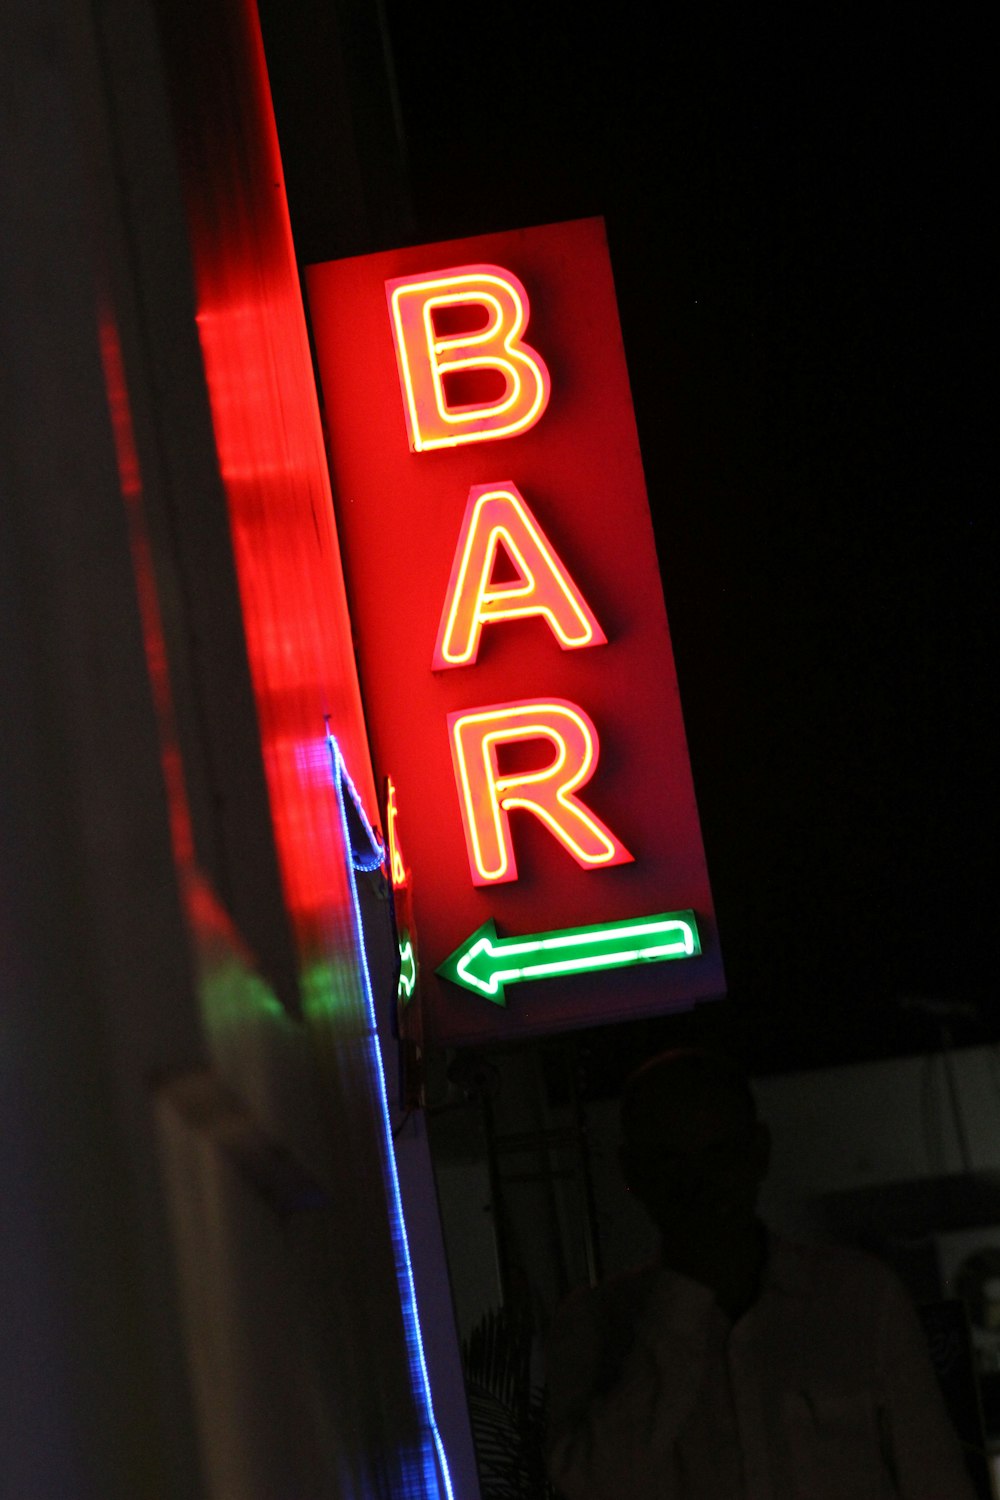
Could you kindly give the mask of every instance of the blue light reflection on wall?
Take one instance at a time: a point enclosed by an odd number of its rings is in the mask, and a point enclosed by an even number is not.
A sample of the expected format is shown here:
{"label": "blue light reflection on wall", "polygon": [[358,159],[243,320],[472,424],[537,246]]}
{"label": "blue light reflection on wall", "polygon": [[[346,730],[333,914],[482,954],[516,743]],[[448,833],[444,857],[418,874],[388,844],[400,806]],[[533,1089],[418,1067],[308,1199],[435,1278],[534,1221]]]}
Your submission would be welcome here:
{"label": "blue light reflection on wall", "polygon": [[[357,888],[356,873],[376,871],[384,862],[385,853],[365,813],[334,736],[326,737],[337,795],[344,845],[351,855],[351,888],[356,936],[370,1024],[369,1051],[382,1114],[383,1148],[390,1193],[391,1229],[414,1396],[426,1426],[428,1437],[421,1454],[403,1455],[405,1493],[399,1500],[454,1500],[448,1462],[436,1422],[424,1350],[391,1129],[386,1083],[376,1022],[375,1005],[365,945],[361,908]],[[348,816],[348,797],[364,835],[360,839]]]}

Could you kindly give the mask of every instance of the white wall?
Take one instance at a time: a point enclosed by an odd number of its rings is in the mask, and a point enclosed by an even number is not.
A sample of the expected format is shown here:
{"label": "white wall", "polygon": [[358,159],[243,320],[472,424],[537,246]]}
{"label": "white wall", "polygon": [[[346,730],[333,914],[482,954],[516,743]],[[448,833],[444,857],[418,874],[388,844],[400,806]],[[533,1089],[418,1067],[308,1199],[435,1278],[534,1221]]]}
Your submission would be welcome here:
{"label": "white wall", "polygon": [[[768,1077],[754,1082],[760,1113],[771,1127],[774,1145],[771,1171],[762,1196],[762,1213],[772,1226],[791,1235],[815,1236],[824,1233],[815,1205],[823,1195],[963,1172],[964,1164],[943,1055],[936,1054]],[[437,1151],[436,1170],[460,1329],[465,1333],[483,1312],[500,1301],[484,1141],[475,1144],[466,1134],[463,1150]],[[604,1274],[609,1274],[650,1257],[656,1238],[642,1211],[626,1192],[618,1168],[618,1108],[616,1100],[603,1100],[588,1106],[587,1118]],[[959,1102],[973,1171],[1000,1173],[1000,1061],[996,1048],[978,1047],[951,1054]]]}
{"label": "white wall", "polygon": [[761,1115],[771,1124],[774,1144],[773,1164],[761,1206],[774,1220],[795,1221],[805,1203],[821,1194],[965,1171],[1000,1171],[1000,1065],[995,1048],[980,1047],[951,1054],[959,1109],[969,1150],[969,1162],[964,1162],[944,1058],[941,1053],[763,1079],[754,1085]]}
{"label": "white wall", "polygon": [[[943,1055],[935,1054],[768,1077],[753,1082],[760,1114],[772,1128],[773,1147],[771,1170],[762,1195],[761,1212],[772,1226],[794,1236],[822,1233],[814,1203],[826,1194],[965,1171]],[[588,1112],[602,1243],[609,1272],[638,1262],[653,1252],[655,1239],[640,1209],[627,1195],[617,1169],[618,1124],[616,1100],[593,1104]],[[995,1048],[981,1047],[953,1052],[952,1061],[972,1170],[1000,1172],[1000,1059]]]}

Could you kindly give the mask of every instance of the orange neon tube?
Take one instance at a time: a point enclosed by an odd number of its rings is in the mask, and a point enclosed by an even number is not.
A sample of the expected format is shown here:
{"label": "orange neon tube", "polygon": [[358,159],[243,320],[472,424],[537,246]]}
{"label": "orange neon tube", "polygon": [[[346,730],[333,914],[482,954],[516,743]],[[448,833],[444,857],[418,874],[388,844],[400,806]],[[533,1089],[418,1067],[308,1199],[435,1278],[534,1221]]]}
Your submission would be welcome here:
{"label": "orange neon tube", "polygon": [[[523,285],[513,273],[493,265],[473,265],[427,275],[396,278],[385,283],[410,447],[415,452],[512,437],[531,428],[543,415],[550,395],[550,378],[544,361],[521,337],[529,316],[529,301]],[[503,377],[504,393],[494,400],[459,406],[449,404],[444,377],[463,370],[497,371]],[[473,306],[486,313],[485,327],[473,331],[441,336],[436,330],[434,315],[438,309]]]}
{"label": "orange neon tube", "polygon": [[[532,616],[543,618],[564,651],[605,644],[606,638],[583,595],[515,485],[506,481],[491,485],[478,485],[471,488],[456,550],[432,661],[433,670],[469,665],[476,661],[483,625]],[[519,575],[512,581],[496,583],[491,578],[501,545]]]}
{"label": "orange neon tube", "polygon": [[[486,885],[518,879],[508,814],[522,808],[536,816],[571,857],[584,869],[605,868],[633,860],[627,849],[576,793],[595,774],[600,746],[593,722],[578,705],[559,699],[536,699],[500,704],[448,715],[450,743],[473,885]],[[501,774],[497,748],[504,743],[547,740],[553,748],[553,760],[539,770]]]}

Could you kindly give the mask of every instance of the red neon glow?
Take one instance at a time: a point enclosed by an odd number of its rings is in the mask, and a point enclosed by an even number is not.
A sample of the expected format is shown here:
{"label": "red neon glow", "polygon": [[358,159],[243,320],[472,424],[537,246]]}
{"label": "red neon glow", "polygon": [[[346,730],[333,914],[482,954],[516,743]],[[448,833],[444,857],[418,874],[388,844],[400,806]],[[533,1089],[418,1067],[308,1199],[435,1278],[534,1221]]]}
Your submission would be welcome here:
{"label": "red neon glow", "polygon": [[[432,662],[434,670],[472,664],[476,661],[483,624],[538,615],[544,618],[564,651],[605,644],[607,640],[585,600],[515,485],[507,480],[494,485],[478,485],[471,488],[456,551]],[[513,581],[491,581],[501,544],[519,574]]]}
{"label": "red neon glow", "polygon": [[[448,715],[449,736],[473,884],[483,886],[518,879],[508,814],[518,808],[533,812],[581,867],[594,870],[632,861],[632,856],[620,841],[574,793],[592,778],[599,755],[598,735],[591,719],[579,706],[561,699],[521,700]],[[555,750],[554,759],[544,768],[502,775],[498,762],[498,745],[547,739]]]}
{"label": "red neon glow", "polygon": [[[192,163],[189,177],[200,196],[192,244],[197,296],[197,326],[229,519],[275,839],[288,913],[294,924],[304,965],[330,953],[355,952],[353,897],[340,844],[339,821],[325,732],[336,737],[367,807],[375,801],[324,448],[256,7],[249,0],[234,7],[246,20],[246,94],[239,100],[252,124],[239,140],[254,155],[245,182],[233,183],[220,151],[200,174]],[[240,231],[216,233],[216,216],[232,211]]]}
{"label": "red neon glow", "polygon": [[[530,312],[526,290],[513,273],[493,265],[471,265],[433,274],[395,278],[385,283],[411,451],[416,452],[514,436],[535,425],[550,399],[550,378],[541,356],[521,340]],[[449,400],[444,379],[466,371],[495,371],[503,378],[504,392],[494,399],[459,405]],[[445,335],[435,326],[435,312],[467,307],[485,313],[485,327]]]}
{"label": "red neon glow", "polygon": [[391,882],[394,889],[399,889],[407,885],[408,875],[400,846],[397,826],[398,814],[396,803],[396,789],[391,777],[386,779],[386,814],[388,858]]}

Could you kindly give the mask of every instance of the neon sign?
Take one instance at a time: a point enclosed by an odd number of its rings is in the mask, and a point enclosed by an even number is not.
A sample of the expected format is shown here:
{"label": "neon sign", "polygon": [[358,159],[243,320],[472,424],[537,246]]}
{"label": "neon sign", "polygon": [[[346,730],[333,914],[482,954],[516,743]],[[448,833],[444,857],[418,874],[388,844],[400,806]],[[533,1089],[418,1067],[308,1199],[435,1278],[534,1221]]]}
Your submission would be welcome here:
{"label": "neon sign", "polygon": [[408,936],[403,936],[399,944],[400,973],[397,989],[397,997],[405,1003],[412,998],[416,986],[417,976],[416,959],[412,941]]}
{"label": "neon sign", "polygon": [[437,971],[456,983],[501,1005],[506,1005],[505,985],[530,980],[549,979],[563,975],[695,957],[701,951],[696,916],[691,910],[596,926],[575,928],[508,939],[499,938],[492,918],[474,933],[439,966]]}
{"label": "neon sign", "polygon": [[407,885],[408,875],[399,842],[398,831],[398,812],[396,804],[396,789],[391,777],[386,781],[387,835],[387,849],[390,878],[393,888],[397,890]]}
{"label": "neon sign", "polygon": [[[400,938],[419,933],[418,1002],[399,1012],[439,1044],[504,1039],[660,1013],[724,994],[724,981],[603,224],[586,220],[432,246],[410,247],[310,267],[307,276],[360,670],[375,762],[394,777],[384,816],[394,877],[408,876]],[[669,933],[626,936],[652,910],[690,925]],[[512,953],[510,947],[570,934],[582,938],[575,947]],[[469,932],[489,940],[459,969],[447,965]],[[405,810],[405,860],[392,861],[397,803]],[[517,1004],[492,1004],[506,983],[516,985]],[[613,991],[599,980],[605,968],[616,973]],[[401,1002],[410,970],[401,954]]]}
{"label": "neon sign", "polygon": [[439,1478],[445,1500],[455,1500],[447,1458],[435,1415],[423,1340],[389,1111],[388,1096],[356,874],[375,871],[385,864],[385,852],[367,816],[360,797],[351,778],[336,738],[328,733],[326,743],[337,800],[343,848],[347,851],[355,945],[359,955],[368,1025],[365,1040],[369,1073],[376,1081],[380,1116],[383,1163],[390,1195],[393,1242],[403,1318],[410,1355],[411,1374],[426,1426],[426,1474]]}
{"label": "neon sign", "polygon": [[[527,430],[539,420],[549,400],[549,372],[538,354],[520,339],[529,317],[528,297],[517,276],[494,265],[477,265],[425,276],[395,278],[385,283],[411,450],[416,452],[508,437]],[[500,376],[504,389],[497,398],[458,404],[449,399],[447,377],[491,370]],[[437,323],[442,312],[462,308],[487,315],[484,327],[448,334],[439,333]]]}
{"label": "neon sign", "polygon": [[[599,751],[597,732],[588,715],[575,704],[556,699],[519,701],[447,716],[473,884],[482,885],[518,879],[508,814],[518,808],[533,813],[582,868],[607,867],[628,862],[633,858],[607,826],[575,794],[595,773]],[[541,768],[502,774],[498,762],[501,745],[547,740],[556,754]]]}
{"label": "neon sign", "polygon": [[[476,661],[483,625],[541,615],[564,651],[605,644],[606,639],[586,601],[516,487],[511,482],[471,487],[459,537],[432,662],[434,669],[471,665]],[[496,582],[493,578],[500,546],[518,571],[514,580]]]}

